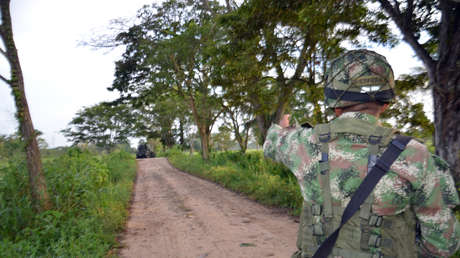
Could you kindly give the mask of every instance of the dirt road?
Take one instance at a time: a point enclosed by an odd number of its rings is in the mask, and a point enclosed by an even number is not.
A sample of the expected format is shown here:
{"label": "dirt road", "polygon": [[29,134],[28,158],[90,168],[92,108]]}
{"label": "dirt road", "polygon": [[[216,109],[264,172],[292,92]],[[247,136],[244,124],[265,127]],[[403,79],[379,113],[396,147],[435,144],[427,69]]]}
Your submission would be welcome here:
{"label": "dirt road", "polygon": [[282,258],[289,257],[296,249],[295,245],[298,223],[288,216],[276,210],[267,208],[212,183],[184,173],[173,168],[164,157],[138,160],[138,174],[135,189],[135,194],[127,226],[127,230],[121,241],[123,247],[120,252],[121,257],[186,258],[248,258],[271,257]]}

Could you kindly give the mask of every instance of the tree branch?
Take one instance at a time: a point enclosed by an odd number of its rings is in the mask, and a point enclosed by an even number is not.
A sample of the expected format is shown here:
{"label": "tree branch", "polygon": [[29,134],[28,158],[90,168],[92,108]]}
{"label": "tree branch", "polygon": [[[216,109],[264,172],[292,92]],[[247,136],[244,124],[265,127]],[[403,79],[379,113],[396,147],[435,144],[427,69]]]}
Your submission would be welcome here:
{"label": "tree branch", "polygon": [[208,0],[202,0],[203,7],[208,11],[214,16],[216,16],[216,14],[215,10],[210,7]]}
{"label": "tree branch", "polygon": [[8,58],[6,51],[1,48],[0,49],[0,54],[2,54],[7,60]]}
{"label": "tree branch", "polygon": [[409,25],[404,22],[404,18],[399,9],[398,6],[394,6],[387,0],[378,0],[384,10],[388,13],[400,30],[403,35],[403,39],[411,46],[416,53],[419,58],[423,61],[429,71],[429,73],[433,73],[435,69],[436,62],[432,59],[427,50],[419,43],[410,27],[405,25]]}
{"label": "tree branch", "polygon": [[0,73],[0,80],[1,80],[10,85],[11,83],[11,81],[7,79],[2,75]]}
{"label": "tree branch", "polygon": [[299,57],[297,61],[297,66],[294,74],[292,78],[295,79],[300,78],[301,75],[307,63],[305,56],[306,50],[307,52],[307,47],[309,40],[307,35],[306,34],[302,49],[299,55]]}
{"label": "tree branch", "polygon": [[407,3],[407,13],[408,13],[412,14],[414,10],[414,5],[413,0],[409,0]]}
{"label": "tree branch", "polygon": [[224,1],[226,2],[226,7],[228,12],[234,11],[233,10],[233,9],[231,5],[229,0]]}
{"label": "tree branch", "polygon": [[442,13],[440,27],[439,47],[438,48],[439,62],[442,63],[447,62],[449,67],[452,69],[456,69],[456,62],[458,61],[460,54],[460,45],[457,43],[460,42],[460,15],[457,10],[460,8],[460,4],[452,2],[444,1],[440,1],[440,9]]}
{"label": "tree branch", "polygon": [[[394,4],[394,10],[397,15],[401,15],[401,10],[400,12],[399,4],[398,0],[393,0]],[[391,5],[390,2],[389,4]]]}
{"label": "tree branch", "polygon": [[211,118],[211,125],[212,123],[211,127],[212,129],[212,126],[220,115],[223,113],[223,110],[221,110],[215,114],[214,117]]}
{"label": "tree branch", "polygon": [[4,24],[2,24],[4,23],[0,24],[0,35],[2,39],[4,38],[5,28]]}
{"label": "tree branch", "polygon": [[439,6],[439,7],[441,11],[441,18],[439,32],[439,44],[438,49],[439,63],[443,63],[446,58],[448,58],[448,54],[447,53],[449,49],[448,41],[449,33],[449,21],[450,17],[448,7],[448,3],[446,3],[446,1],[441,0]]}

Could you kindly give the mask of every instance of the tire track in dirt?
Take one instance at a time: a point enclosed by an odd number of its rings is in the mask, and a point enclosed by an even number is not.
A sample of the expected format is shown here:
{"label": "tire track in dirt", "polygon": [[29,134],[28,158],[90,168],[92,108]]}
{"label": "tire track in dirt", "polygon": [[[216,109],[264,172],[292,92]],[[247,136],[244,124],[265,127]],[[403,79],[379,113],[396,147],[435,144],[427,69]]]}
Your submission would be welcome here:
{"label": "tire track in dirt", "polygon": [[197,258],[228,258],[289,257],[296,249],[295,244],[298,225],[291,217],[276,210],[265,207],[215,184],[182,172],[172,167],[165,158],[155,158],[138,160],[138,172],[134,192],[134,197],[125,233],[121,240],[122,248],[120,252],[120,257]]}

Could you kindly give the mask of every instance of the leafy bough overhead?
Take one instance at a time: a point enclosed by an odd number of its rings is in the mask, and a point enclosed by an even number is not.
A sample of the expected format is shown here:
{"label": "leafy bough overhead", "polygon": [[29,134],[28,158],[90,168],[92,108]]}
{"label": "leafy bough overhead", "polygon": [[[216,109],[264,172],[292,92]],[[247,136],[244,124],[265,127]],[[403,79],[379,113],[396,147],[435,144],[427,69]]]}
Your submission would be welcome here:
{"label": "leafy bough overhead", "polygon": [[[207,158],[210,146],[210,135],[217,119],[221,119],[233,129],[233,134],[244,150],[245,140],[251,127],[258,137],[261,144],[264,140],[266,131],[272,123],[276,123],[283,114],[289,112],[300,122],[307,121],[313,124],[325,122],[332,117],[326,114],[323,105],[323,84],[328,61],[344,52],[342,41],[359,47],[363,35],[369,41],[393,46],[398,41],[390,31],[388,25],[391,18],[368,1],[354,1],[338,2],[333,0],[317,1],[265,1],[257,0],[245,1],[238,5],[229,0],[225,7],[214,1],[170,1],[158,5],[146,6],[139,10],[136,23],[115,36],[113,46],[123,45],[125,49],[121,59],[116,62],[115,80],[109,90],[120,92],[119,103],[130,103],[139,113],[156,111],[152,119],[158,120],[165,144],[168,140],[168,130],[178,123],[181,131],[188,120],[193,121],[201,141],[203,158]],[[401,118],[397,127],[405,129],[411,124],[417,124],[417,128],[407,131],[426,138],[429,133],[420,132],[430,127],[428,119],[415,121],[424,108],[407,100],[417,88],[400,89],[402,93],[395,106],[404,110],[392,113]],[[153,136],[148,131],[154,125],[148,126],[147,119],[143,119],[145,131],[138,136]],[[181,104],[176,108],[171,107],[171,103]],[[407,116],[403,115],[405,108],[409,110]],[[404,83],[417,83],[413,79]]]}
{"label": "leafy bough overhead", "polygon": [[460,181],[460,129],[458,125],[460,121],[460,20],[460,2],[453,0],[408,0],[404,1],[372,0],[379,3],[382,10],[379,17],[390,18],[400,30],[403,40],[408,43],[425,66],[429,80],[429,85],[432,90],[434,109],[434,122],[435,132],[434,141],[437,154],[447,161],[452,169],[457,186]]}
{"label": "leafy bough overhead", "polygon": [[221,97],[210,79],[209,48],[214,45],[215,35],[218,31],[212,21],[213,17],[221,12],[223,8],[213,1],[205,1],[197,3],[186,1],[168,1],[159,6],[154,5],[150,7],[146,6],[138,12],[139,24],[133,26],[126,32],[120,33],[116,38],[126,46],[126,50],[121,60],[116,63],[116,78],[110,90],[118,90],[122,97],[131,94],[146,96],[143,102],[154,101],[164,95],[174,95],[178,97],[177,101],[186,103],[191,112],[201,140],[203,158],[207,159],[209,150],[209,139],[212,128],[217,118],[221,113],[220,105]]}
{"label": "leafy bough overhead", "polygon": [[61,131],[67,138],[67,139],[75,144],[82,143],[90,143],[102,148],[110,149],[119,144],[125,144],[129,142],[127,137],[132,136],[133,126],[136,121],[132,114],[132,110],[129,106],[124,104],[120,105],[110,105],[107,103],[101,103],[93,106],[84,108],[76,114],[76,115],[69,124],[67,128]]}
{"label": "leafy bough overhead", "polygon": [[219,17],[219,24],[223,27],[224,35],[221,40],[223,43],[218,46],[214,77],[224,88],[225,98],[243,98],[243,102],[250,103],[255,114],[261,143],[264,139],[270,124],[278,122],[285,112],[293,112],[295,117],[300,120],[313,120],[312,122],[323,122],[327,120],[321,106],[322,96],[321,87],[327,62],[338,55],[344,50],[341,46],[342,41],[355,41],[359,35],[366,34],[372,42],[395,43],[387,27],[379,21],[370,19],[367,7],[363,1],[271,1],[254,0],[246,1],[235,10]]}

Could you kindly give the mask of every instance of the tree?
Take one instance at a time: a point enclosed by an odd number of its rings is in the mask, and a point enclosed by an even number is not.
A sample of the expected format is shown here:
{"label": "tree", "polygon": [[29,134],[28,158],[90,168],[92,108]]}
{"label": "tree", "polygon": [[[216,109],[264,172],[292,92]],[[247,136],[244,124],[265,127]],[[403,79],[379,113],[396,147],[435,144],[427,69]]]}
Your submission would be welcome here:
{"label": "tree", "polygon": [[180,97],[171,92],[171,93],[155,97],[144,96],[130,100],[133,104],[134,110],[134,118],[135,122],[133,128],[133,132],[135,136],[150,139],[159,138],[164,147],[170,147],[177,143],[177,138],[179,143],[183,146],[185,145],[185,131],[188,126],[188,120],[191,115],[188,106],[184,103]]}
{"label": "tree", "polygon": [[231,128],[230,128],[225,125],[223,125],[218,128],[219,129],[217,133],[212,134],[212,142],[215,149],[222,151],[227,151],[232,147],[234,146],[234,141],[232,141],[231,136],[231,132],[232,132]]}
{"label": "tree", "polygon": [[388,28],[377,21],[373,21],[368,18],[367,9],[362,1],[349,1],[345,2],[329,0],[321,1],[271,1],[253,0],[244,2],[239,8],[223,16],[220,20],[223,26],[227,28],[227,44],[222,44],[222,64],[220,70],[221,79],[228,96],[233,96],[244,92],[248,103],[252,105],[261,136],[260,143],[264,140],[269,126],[274,122],[278,122],[289,106],[295,95],[304,92],[308,102],[302,104],[313,103],[313,111],[317,119],[323,121],[317,114],[322,114],[320,104],[316,95],[307,94],[321,87],[327,61],[336,56],[343,51],[339,43],[345,40],[354,40],[362,33],[366,33],[372,41],[385,42],[390,41]]}
{"label": "tree", "polygon": [[6,58],[10,66],[10,79],[0,74],[1,80],[10,86],[14,98],[17,111],[15,116],[19,122],[19,128],[22,139],[25,143],[25,148],[30,185],[31,195],[34,205],[37,210],[46,210],[51,208],[51,203],[48,194],[44,175],[43,175],[41,158],[35,133],[24,89],[24,80],[18,54],[13,36],[12,25],[10,10],[10,0],[0,0],[1,15],[0,36],[6,49],[0,49],[0,53]]}
{"label": "tree", "polygon": [[197,2],[181,0],[176,2],[171,0],[163,3],[161,7],[154,5],[150,7],[146,6],[138,12],[139,23],[133,26],[127,31],[119,34],[117,38],[126,48],[123,58],[116,63],[116,78],[110,90],[118,90],[122,98],[131,96],[139,98],[146,96],[152,97],[161,96],[166,93],[173,93],[180,97],[180,101],[188,104],[201,139],[203,159],[207,159],[209,151],[209,139],[212,127],[221,112],[219,93],[210,80],[209,48],[214,45],[215,34],[219,32],[211,19],[222,9],[216,1],[203,1]]}
{"label": "tree", "polygon": [[405,41],[411,46],[426,68],[433,97],[435,134],[434,141],[437,153],[450,164],[457,185],[460,181],[460,125],[460,96],[460,2],[452,0],[409,0],[403,1],[375,0],[371,2],[378,2],[387,16],[391,18],[399,29]]}
{"label": "tree", "polygon": [[128,137],[132,136],[133,126],[135,119],[132,115],[132,110],[126,105],[112,105],[105,103],[101,103],[99,104],[85,108],[77,113],[76,115],[69,124],[68,128],[61,131],[67,138],[75,144],[82,143],[92,143],[99,147],[109,149],[113,147],[117,144],[129,143]]}
{"label": "tree", "polygon": [[[248,143],[249,135],[249,131],[253,122],[254,115],[252,111],[251,113],[250,107],[248,103],[227,103],[228,105],[223,104],[224,114],[224,119],[230,119],[231,126],[225,128],[232,128],[234,136],[238,143],[241,152],[244,153],[246,152]],[[222,126],[221,128],[220,126],[219,131],[221,130]]]}

